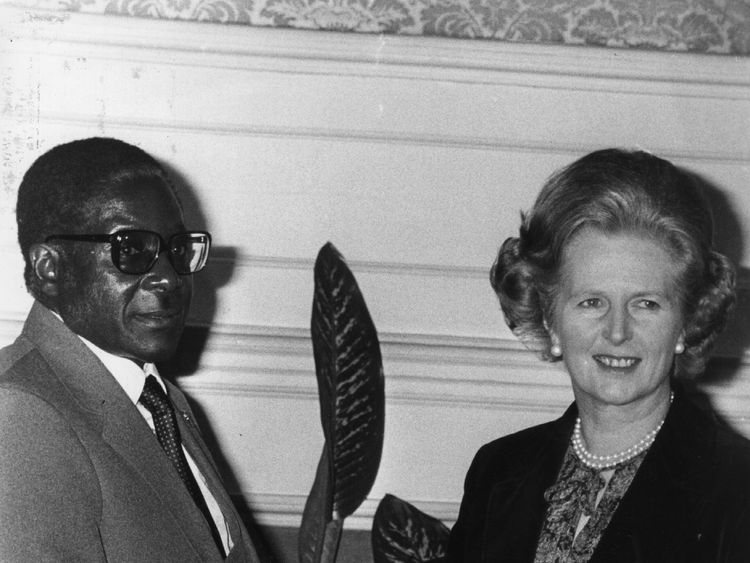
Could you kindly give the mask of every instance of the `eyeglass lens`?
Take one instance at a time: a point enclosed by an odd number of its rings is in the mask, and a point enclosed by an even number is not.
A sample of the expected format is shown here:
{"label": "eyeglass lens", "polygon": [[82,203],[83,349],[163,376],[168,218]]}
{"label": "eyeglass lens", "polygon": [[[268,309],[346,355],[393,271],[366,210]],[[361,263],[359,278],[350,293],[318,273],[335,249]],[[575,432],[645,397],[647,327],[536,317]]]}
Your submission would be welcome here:
{"label": "eyeglass lens", "polygon": [[[126,231],[118,234],[116,242],[112,249],[112,257],[115,264],[123,273],[142,274],[151,269],[156,261],[161,248],[162,240],[158,234],[148,231]],[[167,250],[172,266],[178,274],[188,274],[196,272],[204,266],[207,260],[209,248],[208,237],[201,233],[182,233],[171,236],[169,240]]]}

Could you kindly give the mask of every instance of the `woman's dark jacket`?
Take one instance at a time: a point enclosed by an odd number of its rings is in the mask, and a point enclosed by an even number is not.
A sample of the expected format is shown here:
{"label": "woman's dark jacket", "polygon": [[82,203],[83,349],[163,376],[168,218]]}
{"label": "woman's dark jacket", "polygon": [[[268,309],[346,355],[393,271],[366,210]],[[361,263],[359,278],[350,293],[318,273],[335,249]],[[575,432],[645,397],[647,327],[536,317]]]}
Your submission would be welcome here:
{"label": "woman's dark jacket", "polygon": [[[750,442],[725,426],[709,411],[699,406],[678,390],[663,427],[603,534],[589,563],[678,563],[750,562]],[[495,440],[479,450],[466,476],[464,495],[458,519],[451,533],[448,553],[450,562],[532,563],[547,506],[543,494],[554,483],[570,438],[577,412],[574,404],[560,419]]]}

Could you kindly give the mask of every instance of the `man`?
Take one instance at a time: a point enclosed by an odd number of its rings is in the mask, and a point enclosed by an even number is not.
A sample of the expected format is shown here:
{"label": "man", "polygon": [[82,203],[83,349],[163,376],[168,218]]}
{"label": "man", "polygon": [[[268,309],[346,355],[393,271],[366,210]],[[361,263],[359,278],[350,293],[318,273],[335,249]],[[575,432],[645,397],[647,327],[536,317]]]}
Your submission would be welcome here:
{"label": "man", "polygon": [[182,332],[191,300],[193,274],[206,265],[211,235],[186,229],[180,204],[163,168],[144,151],[116,139],[92,138],[59,145],[40,157],[28,170],[19,188],[17,214],[19,241],[25,260],[25,282],[35,301],[18,340],[0,352],[0,561],[148,561],[171,562],[258,561],[257,553],[221,481],[183,395],[174,386],[160,378],[154,364],[173,355]]}

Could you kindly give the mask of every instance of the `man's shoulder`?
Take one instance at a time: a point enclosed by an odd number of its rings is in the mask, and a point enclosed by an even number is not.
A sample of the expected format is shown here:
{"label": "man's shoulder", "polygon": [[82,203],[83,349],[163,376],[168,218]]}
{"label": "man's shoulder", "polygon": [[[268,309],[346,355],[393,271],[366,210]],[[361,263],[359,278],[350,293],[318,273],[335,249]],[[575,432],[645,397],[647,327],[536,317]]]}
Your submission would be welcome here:
{"label": "man's shoulder", "polygon": [[56,395],[61,395],[55,384],[47,376],[47,366],[38,351],[19,338],[16,342],[7,347],[0,350],[0,400],[6,413],[17,410],[36,412],[51,410],[57,412],[50,399]]}
{"label": "man's shoulder", "polygon": [[27,370],[29,362],[33,361],[31,357],[34,353],[35,348],[33,344],[21,334],[13,343],[0,349],[0,385],[18,379],[21,373]]}
{"label": "man's shoulder", "polygon": [[[24,331],[17,338],[12,344],[0,349],[0,393],[15,397],[26,394],[38,401],[54,404],[59,408],[61,404],[68,402],[69,391],[55,372],[50,363],[51,359],[46,354]],[[44,331],[37,335],[43,339]]]}
{"label": "man's shoulder", "polygon": [[0,349],[0,383],[12,377],[20,370],[24,368],[30,357],[40,352],[35,341],[46,341],[52,336],[51,332],[52,328],[50,321],[53,315],[50,311],[36,301],[28,314],[21,332],[11,344]]}
{"label": "man's shoulder", "polygon": [[[63,438],[73,436],[68,423],[69,416],[61,406],[60,398],[66,394],[48,374],[48,369],[42,357],[36,349],[20,338],[16,342],[0,351],[0,409],[3,413],[0,417],[0,433],[6,446],[10,444],[20,444],[28,456],[45,448],[40,446],[42,439],[51,436],[68,444],[77,444],[76,440],[71,441]],[[12,439],[14,437],[26,437],[23,441]]]}
{"label": "man's shoulder", "polygon": [[62,372],[79,371],[85,368],[87,361],[83,344],[50,310],[35,302],[27,317],[21,332],[14,342],[0,350],[0,387],[8,387],[34,389],[41,395],[50,395],[57,391],[48,389],[60,383],[59,378]]}

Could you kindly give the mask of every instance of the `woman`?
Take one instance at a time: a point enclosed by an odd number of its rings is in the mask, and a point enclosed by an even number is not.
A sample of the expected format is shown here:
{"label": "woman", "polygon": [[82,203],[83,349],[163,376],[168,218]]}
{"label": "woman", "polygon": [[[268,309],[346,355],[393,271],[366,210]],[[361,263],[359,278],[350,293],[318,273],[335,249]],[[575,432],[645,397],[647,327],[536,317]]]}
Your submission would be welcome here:
{"label": "woman", "polygon": [[693,403],[679,383],[703,373],[710,350],[734,301],[734,269],[725,257],[711,249],[712,218],[695,182],[668,162],[640,151],[602,150],[586,156],[555,174],[544,186],[532,210],[523,216],[519,237],[505,240],[490,274],[509,328],[548,361],[563,361],[571,379],[575,401],[562,418],[491,442],[480,449],[468,471],[460,514],[450,536],[449,562],[576,562],[750,562],[750,443],[717,422],[711,413]]}

